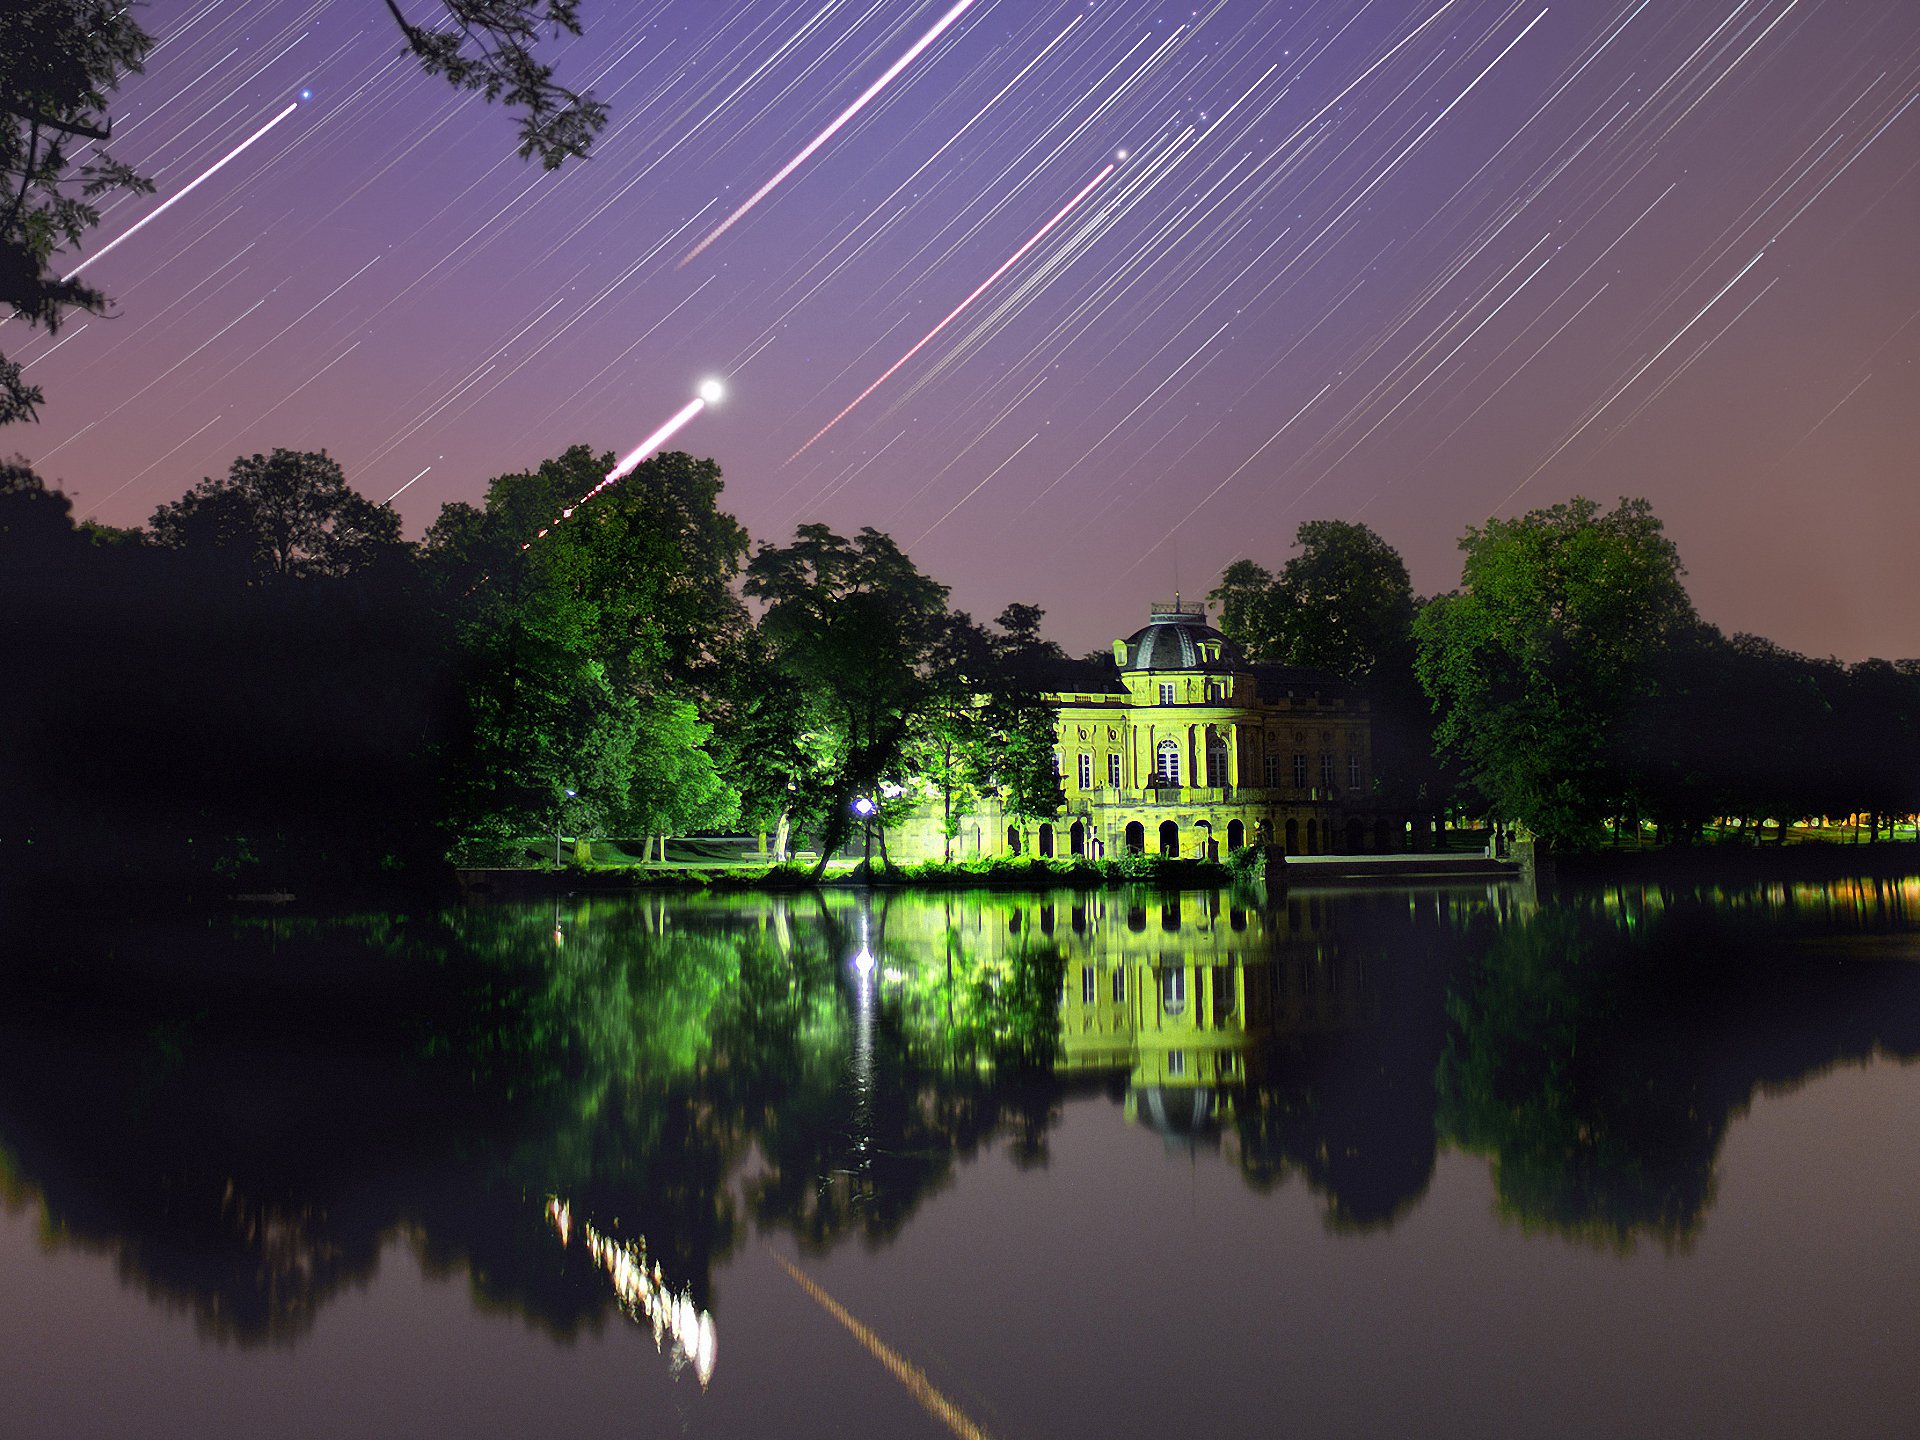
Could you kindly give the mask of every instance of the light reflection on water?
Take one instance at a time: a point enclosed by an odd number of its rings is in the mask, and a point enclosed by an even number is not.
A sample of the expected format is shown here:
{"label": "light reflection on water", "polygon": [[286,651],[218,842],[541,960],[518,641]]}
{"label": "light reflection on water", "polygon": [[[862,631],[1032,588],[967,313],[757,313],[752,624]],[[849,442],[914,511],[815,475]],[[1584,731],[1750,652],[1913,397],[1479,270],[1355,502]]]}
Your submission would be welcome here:
{"label": "light reflection on water", "polygon": [[[1778,1279],[1779,1255],[1700,1255],[1729,1196],[1721,1158],[1756,1096],[1790,1094],[1836,1068],[1920,1056],[1920,879],[1721,888],[1614,886],[1541,899],[1513,887],[1249,895],[1159,892],[577,899],[424,915],[245,921],[229,927],[65,929],[9,951],[45,957],[0,975],[0,1226],[36,1228],[49,1255],[107,1254],[125,1287],[101,1343],[126,1345],[182,1309],[205,1338],[315,1348],[344,1296],[392,1287],[380,1258],[401,1235],[429,1275],[463,1276],[476,1316],[508,1311],[565,1346],[634,1320],[668,1359],[648,1402],[723,1434],[747,1399],[790,1429],[801,1353],[828,1390],[888,1380],[768,1287],[762,1241],[830,1287],[906,1373],[1015,1422],[1054,1403],[1013,1361],[928,1378],[919,1367],[992,1344],[953,1329],[996,1294],[1004,1333],[1027,1304],[1065,1305],[1043,1334],[1150,1376],[1153,1344],[1124,1324],[1096,1277],[1139,1244],[1168,1160],[1192,1170],[1196,1204],[1232,1212],[1242,1264],[1158,1274],[1168,1314],[1254,1313],[1283,1233],[1300,1305],[1346,1304],[1313,1274],[1375,1263],[1374,1238],[1396,1235],[1407,1286],[1446,1271],[1448,1250],[1518,1265],[1513,1245],[1547,1241],[1568,1315],[1583,1314],[1581,1255],[1668,1257],[1705,1288]],[[1183,1386],[1136,1379],[1075,1403],[1072,1427],[1126,1432],[1179,1416]],[[916,1338],[911,1271],[934,1239],[963,1262]],[[1914,1272],[1908,1226],[1850,1235],[1890,1277]],[[1488,1326],[1479,1383],[1525,1336]],[[1454,1204],[1468,1156],[1490,1190],[1486,1205]],[[1252,1335],[1224,1340],[1214,1362],[1258,1366]],[[1863,1383],[1871,1400],[1920,1399],[1883,1379]],[[714,1384],[719,1320],[731,1333],[727,1374]],[[1317,1240],[1279,1222],[1308,1205]],[[1063,1433],[1059,1427],[993,1422],[992,1433]],[[1788,1149],[1763,1160],[1789,1173],[1808,1162]],[[1916,1100],[1912,1070],[1884,1072]],[[1059,1237],[1037,1253],[1020,1227]]]}

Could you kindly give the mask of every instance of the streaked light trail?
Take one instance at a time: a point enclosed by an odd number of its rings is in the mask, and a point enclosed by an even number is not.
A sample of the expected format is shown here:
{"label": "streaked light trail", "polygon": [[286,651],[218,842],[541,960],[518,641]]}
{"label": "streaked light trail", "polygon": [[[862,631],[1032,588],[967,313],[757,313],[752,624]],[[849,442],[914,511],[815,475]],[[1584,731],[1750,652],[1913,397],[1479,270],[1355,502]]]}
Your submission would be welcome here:
{"label": "streaked light trail", "polygon": [[974,0],[959,0],[926,34],[899,58],[823,130],[690,251],[679,263],[683,267],[699,256],[850,121],[973,5]]}
{"label": "streaked light trail", "polygon": [[563,521],[570,518],[590,500],[631,473],[634,469],[712,404],[718,403],[724,397],[724,386],[717,380],[709,379],[701,383],[698,395],[626,454],[604,478],[520,547],[524,553],[535,541],[546,536]]}
{"label": "streaked light trail", "polygon": [[787,1258],[768,1247],[773,1259],[815,1303],[846,1329],[851,1336],[891,1374],[924,1409],[962,1440],[991,1440],[988,1432],[934,1385],[920,1367],[897,1352],[822,1288],[818,1283]]}
{"label": "streaked light trail", "polygon": [[389,496],[383,504],[389,505],[415,483],[426,474],[430,472],[433,467],[429,465],[422,470]]}
{"label": "streaked light trail", "polygon": [[812,446],[907,363],[1062,221],[1097,187],[1115,172],[1117,165],[1110,161],[1066,204],[949,313],[853,400],[787,458],[788,464]]}
{"label": "streaked light trail", "polygon": [[300,102],[296,101],[289,104],[274,117],[241,142],[182,189],[97,252],[84,258],[62,277],[63,282],[71,280],[87,267],[105,256],[159,218],[256,143],[299,108]]}

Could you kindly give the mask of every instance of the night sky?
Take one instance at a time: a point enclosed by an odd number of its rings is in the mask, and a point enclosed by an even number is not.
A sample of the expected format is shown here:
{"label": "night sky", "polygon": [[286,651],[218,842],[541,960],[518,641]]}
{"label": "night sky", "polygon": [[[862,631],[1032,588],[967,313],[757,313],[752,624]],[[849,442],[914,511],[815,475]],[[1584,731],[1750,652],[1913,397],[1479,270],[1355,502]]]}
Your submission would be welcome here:
{"label": "night sky", "polygon": [[[301,97],[306,99],[204,185],[84,273],[118,302],[112,318],[73,317],[57,338],[9,326],[6,349],[48,393],[40,422],[0,434],[94,519],[133,525],[241,452],[323,447],[418,535],[441,506],[575,443],[625,453],[719,376],[729,391],[671,442],[723,465],[726,503],[760,540],[809,520],[887,530],[980,617],[1017,598],[1045,606],[1052,634],[1077,653],[1137,627],[1149,597],[1204,594],[1237,556],[1279,566],[1302,519],[1362,519],[1402,550],[1422,594],[1456,585],[1463,529],[1581,494],[1647,496],[1679,545],[1703,616],[1820,655],[1920,655],[1920,4],[1912,0],[1609,0],[1151,4],[1130,0],[684,0],[585,4],[586,38],[548,47],[566,84],[595,91],[613,113],[590,158],[549,174],[515,156],[512,117],[421,73],[379,0],[163,0],[142,13],[157,48],[114,101],[115,154],[155,176],[160,194],[116,198],[92,240],[96,253]],[[722,234],[713,233],[946,18],[946,29]]]}

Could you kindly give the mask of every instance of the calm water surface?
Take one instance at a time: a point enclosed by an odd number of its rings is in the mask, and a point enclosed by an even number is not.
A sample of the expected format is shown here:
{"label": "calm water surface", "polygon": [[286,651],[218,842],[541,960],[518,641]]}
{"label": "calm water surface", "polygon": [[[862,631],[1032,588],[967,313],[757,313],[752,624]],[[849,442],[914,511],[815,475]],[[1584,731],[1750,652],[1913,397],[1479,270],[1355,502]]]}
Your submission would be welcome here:
{"label": "calm water surface", "polygon": [[10,923],[0,962],[0,1433],[8,1436],[1205,1435],[1911,1435],[1920,1421],[1920,879],[1779,887],[1594,890],[1541,899],[1516,887],[1297,894],[1276,904],[1222,893],[575,900],[422,914],[155,924]]}

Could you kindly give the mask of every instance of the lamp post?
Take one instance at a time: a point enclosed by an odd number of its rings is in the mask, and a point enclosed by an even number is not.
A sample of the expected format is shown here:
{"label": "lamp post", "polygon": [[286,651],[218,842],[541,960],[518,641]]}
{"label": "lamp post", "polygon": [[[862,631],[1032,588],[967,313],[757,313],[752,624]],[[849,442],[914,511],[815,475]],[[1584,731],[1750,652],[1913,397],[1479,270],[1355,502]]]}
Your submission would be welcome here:
{"label": "lamp post", "polygon": [[863,822],[865,840],[865,867],[869,880],[871,877],[872,835],[871,817],[876,813],[877,807],[872,799],[863,796],[857,798],[852,802],[851,809]]}
{"label": "lamp post", "polygon": [[567,799],[577,798],[577,792],[568,788],[564,793],[564,798],[556,814],[555,831],[555,860],[556,868],[560,868],[562,864],[562,828],[564,816],[564,804]]}

